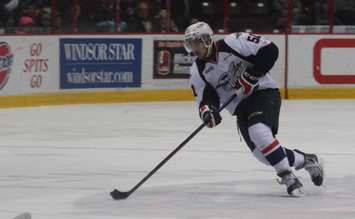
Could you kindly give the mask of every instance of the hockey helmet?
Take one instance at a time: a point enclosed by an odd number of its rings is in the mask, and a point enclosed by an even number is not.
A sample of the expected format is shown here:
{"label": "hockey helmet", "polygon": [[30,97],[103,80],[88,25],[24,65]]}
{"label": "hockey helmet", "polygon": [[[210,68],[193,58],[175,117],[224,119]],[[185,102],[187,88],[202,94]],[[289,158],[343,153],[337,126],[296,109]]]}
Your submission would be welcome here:
{"label": "hockey helmet", "polygon": [[198,22],[196,23],[191,25],[186,28],[185,33],[185,39],[184,44],[185,48],[188,53],[191,53],[192,51],[193,44],[197,43],[202,42],[207,48],[211,46],[213,42],[213,32],[209,25],[207,23],[203,22]]}

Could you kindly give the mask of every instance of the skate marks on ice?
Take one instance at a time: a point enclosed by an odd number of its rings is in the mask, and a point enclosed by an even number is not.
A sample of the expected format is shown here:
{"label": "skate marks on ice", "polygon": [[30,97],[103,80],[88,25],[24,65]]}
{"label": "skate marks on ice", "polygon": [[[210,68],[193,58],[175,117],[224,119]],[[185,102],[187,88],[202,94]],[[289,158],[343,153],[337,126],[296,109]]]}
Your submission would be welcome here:
{"label": "skate marks on ice", "polygon": [[102,194],[97,194],[83,198],[74,203],[76,212],[71,212],[74,214],[83,215],[87,214],[101,216],[111,216],[117,218],[220,218],[305,218],[355,218],[355,175],[342,178],[331,178],[326,180],[326,185],[321,187],[314,187],[309,180],[303,179],[304,185],[305,196],[296,198],[287,195],[285,189],[272,180],[231,181],[204,183],[199,183],[193,182],[179,185],[159,186],[152,186],[143,188],[130,196],[127,200],[113,201],[108,193]]}

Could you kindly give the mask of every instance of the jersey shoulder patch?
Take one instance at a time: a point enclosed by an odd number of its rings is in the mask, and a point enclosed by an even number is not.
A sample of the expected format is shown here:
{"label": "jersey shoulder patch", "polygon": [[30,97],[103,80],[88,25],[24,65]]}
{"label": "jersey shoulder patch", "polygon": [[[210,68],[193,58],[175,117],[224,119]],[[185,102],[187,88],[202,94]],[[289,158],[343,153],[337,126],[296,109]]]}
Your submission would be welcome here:
{"label": "jersey shoulder patch", "polygon": [[246,39],[245,38],[244,33],[233,33],[228,35],[224,38],[224,42],[231,48],[240,54],[243,52],[243,44],[244,44]]}
{"label": "jersey shoulder patch", "polygon": [[218,40],[216,44],[217,44],[218,51],[221,52],[231,53],[236,56],[240,57],[242,59],[246,59],[246,57],[242,55],[237,51],[231,47],[231,46],[226,43],[225,39],[221,39],[223,40]]}
{"label": "jersey shoulder patch", "polygon": [[227,36],[226,36],[224,40],[227,45],[240,54],[245,57],[256,55],[259,49],[269,44],[272,41],[270,41],[259,35],[252,34],[250,33],[241,32],[239,33],[234,33]]}

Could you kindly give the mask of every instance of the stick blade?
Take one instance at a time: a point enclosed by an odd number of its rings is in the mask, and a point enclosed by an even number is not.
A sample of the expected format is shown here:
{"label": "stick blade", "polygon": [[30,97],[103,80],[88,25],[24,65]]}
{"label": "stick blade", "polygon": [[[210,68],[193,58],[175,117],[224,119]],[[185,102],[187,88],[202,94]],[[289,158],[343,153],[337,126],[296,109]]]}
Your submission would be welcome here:
{"label": "stick blade", "polygon": [[126,199],[130,194],[129,192],[121,192],[116,189],[114,189],[110,194],[113,199],[116,200]]}

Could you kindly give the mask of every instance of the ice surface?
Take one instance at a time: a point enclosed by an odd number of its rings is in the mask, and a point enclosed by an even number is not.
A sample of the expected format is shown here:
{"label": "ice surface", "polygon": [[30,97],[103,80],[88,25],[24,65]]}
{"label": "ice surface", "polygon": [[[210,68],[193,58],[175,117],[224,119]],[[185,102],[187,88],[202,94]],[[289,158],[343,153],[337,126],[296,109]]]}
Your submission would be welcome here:
{"label": "ice surface", "polygon": [[126,200],[113,201],[108,193],[115,188],[125,191],[130,189],[195,129],[200,125],[194,103],[190,102],[168,103],[90,105],[81,105],[0,110],[1,125],[0,136],[0,219],[12,218],[23,212],[30,212],[33,219],[116,219],[126,218],[130,219],[209,218],[223,219],[230,218],[311,218],[355,218],[355,100],[313,100],[311,101],[283,101],[280,126],[278,138],[282,144],[289,147],[317,153],[325,160],[327,178],[323,187],[314,187],[305,171],[296,172],[301,176],[307,196],[300,198],[291,198],[286,195],[285,188],[277,184],[275,175],[272,169],[258,162],[240,140],[236,130],[235,118],[223,112],[223,123],[214,129],[204,129],[159,171]]}

